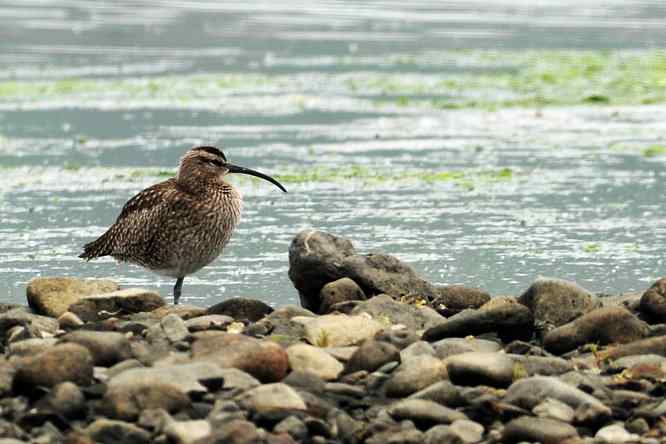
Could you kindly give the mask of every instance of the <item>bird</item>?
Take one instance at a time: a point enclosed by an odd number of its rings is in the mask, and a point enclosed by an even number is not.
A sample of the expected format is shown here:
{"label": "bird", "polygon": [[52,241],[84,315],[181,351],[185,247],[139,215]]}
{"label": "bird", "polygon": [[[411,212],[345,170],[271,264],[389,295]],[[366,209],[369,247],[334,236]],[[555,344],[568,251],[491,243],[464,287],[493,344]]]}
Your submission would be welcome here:
{"label": "bird", "polygon": [[286,193],[285,187],[272,177],[257,171],[230,163],[222,151],[214,146],[198,146],[190,149],[181,157],[176,176],[150,186],[129,199],[122,209],[117,219],[106,232],[93,241],[84,245],[83,251],[79,256],[87,261],[108,255],[119,261],[137,264],[162,275],[176,279],[173,291],[174,306],[178,304],[181,296],[184,279],[214,261],[222,253],[240,219],[243,201],[240,191],[225,180],[226,176],[233,173],[251,175],[269,181]]}

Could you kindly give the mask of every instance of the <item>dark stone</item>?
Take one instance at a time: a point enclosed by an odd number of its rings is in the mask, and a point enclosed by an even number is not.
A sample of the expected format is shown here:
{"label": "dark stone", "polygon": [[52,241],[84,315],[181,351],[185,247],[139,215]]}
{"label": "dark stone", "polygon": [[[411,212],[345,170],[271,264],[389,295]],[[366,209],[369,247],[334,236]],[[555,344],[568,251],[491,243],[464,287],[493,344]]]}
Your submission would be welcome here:
{"label": "dark stone", "polygon": [[491,297],[487,292],[481,289],[467,287],[460,285],[452,285],[438,288],[438,296],[432,303],[432,307],[436,309],[442,315],[448,317],[458,313],[466,309],[475,309],[480,307],[489,301]]}
{"label": "dark stone", "polygon": [[437,296],[436,288],[418,276],[413,269],[392,256],[380,254],[358,255],[350,241],[321,231],[307,230],[298,234],[293,240],[289,249],[289,259],[290,263],[289,276],[299,293],[302,306],[316,312],[321,305],[320,290],[328,283],[346,277],[350,278],[358,284],[366,295],[387,294],[396,299],[406,296],[418,295],[430,302]]}
{"label": "dark stone", "polygon": [[16,365],[17,370],[14,381],[14,389],[25,390],[40,386],[52,387],[62,382],[71,381],[78,385],[88,385],[92,382],[93,372],[93,360],[89,351],[84,347],[77,344],[59,344],[50,349],[31,357],[21,358]]}
{"label": "dark stone", "polygon": [[358,304],[351,311],[351,315],[366,313],[386,324],[394,325],[398,324],[403,325],[409,330],[413,331],[426,329],[445,321],[445,318],[440,315],[431,308],[426,306],[420,307],[408,304],[398,302],[387,295],[378,295]]}
{"label": "dark stone", "polygon": [[210,315],[224,315],[229,316],[237,320],[248,320],[251,322],[256,322],[273,312],[273,308],[259,300],[243,298],[231,298],[208,308],[207,313]]}
{"label": "dark stone", "polygon": [[62,342],[76,343],[87,348],[92,355],[95,365],[100,366],[108,367],[132,357],[132,353],[129,341],[124,334],[115,332],[108,332],[86,331],[81,330],[68,333],[61,338]]}
{"label": "dark stone", "polygon": [[413,331],[406,329],[384,329],[376,334],[374,338],[378,341],[381,341],[389,343],[393,345],[400,350],[401,350],[420,340],[419,336]]}
{"label": "dark stone", "polygon": [[222,422],[218,424],[214,422],[212,434],[198,441],[197,444],[261,444],[263,441],[255,425],[248,421],[240,419],[234,419]]}
{"label": "dark stone", "polygon": [[96,321],[106,319],[121,314],[150,312],[166,304],[166,302],[156,292],[140,289],[128,289],[92,296],[88,296],[81,299],[69,306],[68,311],[74,313],[82,320],[88,322]]}
{"label": "dark stone", "polygon": [[534,319],[528,308],[520,304],[507,300],[496,303],[492,301],[477,310],[466,310],[425,331],[423,339],[431,342],[450,337],[465,337],[471,335],[479,335],[485,333],[495,332],[506,342],[516,339],[522,339],[526,340],[532,338],[534,327]]}
{"label": "dark stone", "polygon": [[132,424],[123,421],[119,421],[104,419],[98,419],[86,428],[86,434],[97,443],[104,444],[115,444],[119,443],[128,444],[146,444],[150,443],[150,434],[144,430]]}
{"label": "dark stone", "polygon": [[549,352],[559,354],[567,352],[587,343],[597,343],[603,345],[615,343],[628,343],[645,337],[649,331],[647,324],[637,318],[625,308],[619,307],[605,307],[594,310],[571,322],[548,332],[544,339],[544,346]]}
{"label": "dark stone", "polygon": [[548,278],[538,278],[519,298],[519,302],[531,309],[536,322],[557,326],[565,324],[600,306],[599,302],[591,293],[574,283],[560,279]]}
{"label": "dark stone", "polygon": [[411,398],[399,401],[387,407],[387,413],[397,421],[406,420],[411,420],[420,428],[426,430],[434,425],[441,424],[449,424],[460,419],[468,419],[465,414],[428,400]]}
{"label": "dark stone", "polygon": [[454,385],[449,381],[443,380],[444,381],[437,382],[409,396],[409,398],[422,399],[433,401],[445,406],[455,407],[463,405],[463,400],[458,387]]}
{"label": "dark stone", "polygon": [[55,386],[47,398],[47,402],[54,411],[68,418],[77,418],[85,415],[86,409],[85,398],[78,386],[70,382],[65,382]]}
{"label": "dark stone", "polygon": [[325,314],[331,312],[331,307],[341,302],[354,301],[358,301],[367,299],[366,295],[360,287],[351,279],[345,277],[332,282],[330,282],[323,286],[320,292],[321,305],[319,308],[318,313]]}
{"label": "dark stone", "polygon": [[655,282],[642,296],[640,300],[640,308],[647,318],[655,322],[666,322],[666,278],[662,278]]}
{"label": "dark stone", "polygon": [[501,353],[473,352],[454,355],[446,359],[449,378],[451,382],[457,385],[465,385],[469,386],[486,385],[496,387],[507,387],[513,382],[514,374],[514,361],[508,356]]}
{"label": "dark stone", "polygon": [[526,441],[531,442],[539,442],[545,444],[559,444],[570,438],[578,437],[578,433],[575,427],[559,421],[551,419],[524,416],[513,420],[506,425],[502,434],[502,442],[511,443],[522,442]]}
{"label": "dark stone", "polygon": [[387,363],[393,361],[400,361],[400,352],[396,347],[389,343],[370,339],[363,342],[359,348],[354,353],[346,364],[344,373],[352,373],[361,370],[365,370],[369,372],[374,371]]}

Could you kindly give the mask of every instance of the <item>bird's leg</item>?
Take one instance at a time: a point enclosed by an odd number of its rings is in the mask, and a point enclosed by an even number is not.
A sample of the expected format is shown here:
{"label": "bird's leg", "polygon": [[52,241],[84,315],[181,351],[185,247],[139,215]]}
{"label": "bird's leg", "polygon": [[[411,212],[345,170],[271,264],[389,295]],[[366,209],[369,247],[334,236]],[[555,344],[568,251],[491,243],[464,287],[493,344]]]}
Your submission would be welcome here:
{"label": "bird's leg", "polygon": [[181,294],[181,291],[184,279],[185,278],[181,277],[179,279],[178,277],[173,291],[174,305],[178,305]]}

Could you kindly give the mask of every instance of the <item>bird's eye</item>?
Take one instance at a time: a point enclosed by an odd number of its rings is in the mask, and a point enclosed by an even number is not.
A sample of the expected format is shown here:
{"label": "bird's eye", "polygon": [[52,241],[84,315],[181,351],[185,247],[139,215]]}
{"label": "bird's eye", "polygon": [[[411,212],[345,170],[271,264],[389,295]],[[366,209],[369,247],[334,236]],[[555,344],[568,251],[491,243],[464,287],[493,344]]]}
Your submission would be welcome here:
{"label": "bird's eye", "polygon": [[220,161],[216,159],[205,159],[205,162],[209,164],[213,165],[217,167],[222,167],[223,165],[224,164]]}

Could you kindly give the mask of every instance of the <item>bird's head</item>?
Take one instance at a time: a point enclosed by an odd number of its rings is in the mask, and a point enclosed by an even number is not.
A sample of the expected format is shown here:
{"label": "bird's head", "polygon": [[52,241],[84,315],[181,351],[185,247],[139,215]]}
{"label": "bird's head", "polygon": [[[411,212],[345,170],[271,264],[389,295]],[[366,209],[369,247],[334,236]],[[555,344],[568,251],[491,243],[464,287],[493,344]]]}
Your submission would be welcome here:
{"label": "bird's head", "polygon": [[222,183],[225,175],[232,173],[236,173],[250,175],[264,179],[272,183],[286,193],[286,190],[277,180],[267,175],[251,169],[229,163],[226,158],[223,152],[217,148],[210,146],[200,146],[191,149],[184,154],[180,161],[177,176],[177,180],[182,183],[190,183],[194,181],[201,183]]}

